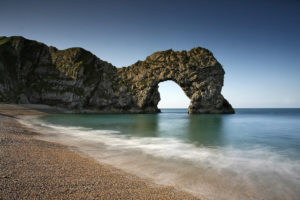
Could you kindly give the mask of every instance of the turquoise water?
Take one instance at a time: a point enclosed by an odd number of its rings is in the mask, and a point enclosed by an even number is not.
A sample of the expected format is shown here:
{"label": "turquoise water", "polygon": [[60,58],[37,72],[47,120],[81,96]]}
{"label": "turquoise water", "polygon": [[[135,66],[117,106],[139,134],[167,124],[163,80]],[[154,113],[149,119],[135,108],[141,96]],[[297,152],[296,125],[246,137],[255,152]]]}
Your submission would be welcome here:
{"label": "turquoise water", "polygon": [[271,149],[281,154],[294,157],[295,159],[300,158],[300,109],[237,109],[236,115],[188,115],[186,109],[163,109],[161,114],[131,114],[117,115],[113,114],[97,115],[50,115],[42,118],[44,120],[54,124],[66,126],[77,126],[95,129],[119,131],[115,134],[138,137],[150,137],[175,138],[184,142],[192,143],[198,146],[217,147],[225,147],[230,146],[235,148],[250,149],[256,146],[260,146]]}
{"label": "turquoise water", "polygon": [[162,113],[156,114],[72,114],[47,115],[39,119],[32,119],[26,122],[37,128],[47,130],[45,137],[54,138],[64,143],[69,143],[90,156],[141,176],[153,178],[158,183],[173,185],[199,196],[212,199],[299,199],[300,191],[300,109],[236,109],[236,115],[188,115],[186,109],[162,109]]}

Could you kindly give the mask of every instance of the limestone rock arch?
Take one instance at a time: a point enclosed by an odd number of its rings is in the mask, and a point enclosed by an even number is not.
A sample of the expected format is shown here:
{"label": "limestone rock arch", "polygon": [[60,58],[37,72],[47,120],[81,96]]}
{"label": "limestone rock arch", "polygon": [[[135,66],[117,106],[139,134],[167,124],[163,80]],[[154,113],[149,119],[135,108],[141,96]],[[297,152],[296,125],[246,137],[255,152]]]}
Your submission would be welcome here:
{"label": "limestone rock arch", "polygon": [[211,52],[204,48],[196,47],[187,52],[187,51],[176,52],[172,50],[157,52],[147,57],[145,61],[139,61],[129,67],[118,69],[118,75],[123,85],[127,85],[127,90],[133,94],[133,102],[136,104],[137,108],[144,110],[146,112],[160,112],[157,107],[160,97],[158,90],[158,84],[164,81],[171,80],[178,84],[189,98],[191,100],[188,111],[190,114],[195,113],[234,113],[233,109],[226,99],[221,95],[221,91],[225,73],[220,63],[216,60]]}
{"label": "limestone rock arch", "polygon": [[159,83],[167,80],[171,80],[177,83],[191,100],[188,113],[235,113],[231,106],[221,93],[225,73],[221,65],[208,50],[200,47],[194,48],[189,51],[176,52],[172,50],[157,52],[149,56],[143,61],[139,61],[129,67],[117,68],[111,64],[100,59],[87,50],[80,48],[71,48],[63,50],[48,46],[42,43],[17,36],[10,37],[0,37],[0,102],[13,103],[22,103],[43,104],[70,109],[74,112],[121,113],[155,113],[159,112],[157,105],[160,99],[158,88]]}

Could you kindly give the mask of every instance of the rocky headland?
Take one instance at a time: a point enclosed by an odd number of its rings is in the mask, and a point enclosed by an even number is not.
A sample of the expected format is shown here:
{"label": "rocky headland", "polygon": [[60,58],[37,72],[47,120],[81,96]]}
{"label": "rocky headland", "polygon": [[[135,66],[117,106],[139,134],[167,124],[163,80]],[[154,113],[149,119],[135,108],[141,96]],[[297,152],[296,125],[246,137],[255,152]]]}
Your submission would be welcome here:
{"label": "rocky headland", "polygon": [[209,50],[199,47],[194,48],[189,51],[177,51],[169,50],[157,52],[149,56],[143,61],[139,61],[129,67],[118,68],[98,58],[90,52],[80,48],[72,48],[61,50],[36,41],[30,40],[17,36],[11,37],[0,37],[0,102],[27,104],[43,104],[70,109],[74,112],[130,113],[156,113],[161,111],[157,108],[160,97],[158,90],[158,84],[169,79],[177,83],[191,100],[188,112],[191,114],[196,113],[234,113],[233,108],[221,93],[225,73],[221,65]]}

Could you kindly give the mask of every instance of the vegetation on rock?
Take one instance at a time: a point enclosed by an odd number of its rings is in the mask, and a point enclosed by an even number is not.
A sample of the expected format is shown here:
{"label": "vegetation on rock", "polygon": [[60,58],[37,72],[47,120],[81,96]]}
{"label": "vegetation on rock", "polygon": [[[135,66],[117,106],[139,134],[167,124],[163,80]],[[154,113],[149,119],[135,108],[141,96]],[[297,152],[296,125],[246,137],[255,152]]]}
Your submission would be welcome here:
{"label": "vegetation on rock", "polygon": [[178,52],[171,50],[157,52],[149,56],[143,61],[139,61],[128,67],[118,68],[98,58],[90,52],[80,48],[71,48],[64,50],[59,50],[54,47],[49,47],[44,44],[21,37],[0,37],[0,102],[23,103],[36,103],[52,105],[70,108],[77,112],[110,112],[151,113],[159,112],[157,105],[160,99],[158,88],[158,83],[168,80],[172,80],[177,83],[191,100],[188,113],[235,113],[228,101],[221,94],[225,72],[220,64],[209,50],[200,47],[194,48],[189,51],[182,51]]}

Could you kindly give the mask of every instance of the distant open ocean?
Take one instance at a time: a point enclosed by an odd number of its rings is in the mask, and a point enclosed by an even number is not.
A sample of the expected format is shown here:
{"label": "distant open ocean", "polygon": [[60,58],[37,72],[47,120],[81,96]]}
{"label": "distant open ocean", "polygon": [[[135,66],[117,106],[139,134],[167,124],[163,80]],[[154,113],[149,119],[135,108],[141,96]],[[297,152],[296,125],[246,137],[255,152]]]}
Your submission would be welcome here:
{"label": "distant open ocean", "polygon": [[300,109],[236,109],[236,115],[187,115],[187,109],[162,109],[162,113],[158,114],[59,114],[49,115],[38,118],[28,118],[21,121],[45,134],[39,138],[71,145],[81,152],[98,160],[142,177],[152,179],[157,183],[175,186],[205,199],[291,199],[300,200]]}

